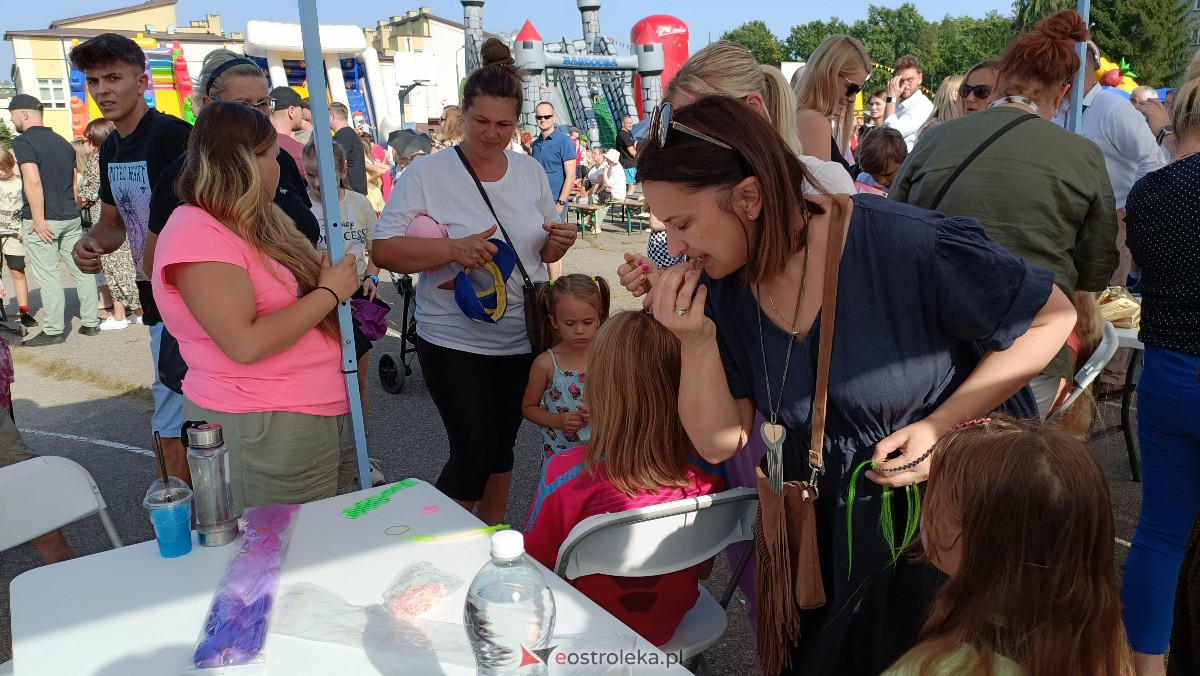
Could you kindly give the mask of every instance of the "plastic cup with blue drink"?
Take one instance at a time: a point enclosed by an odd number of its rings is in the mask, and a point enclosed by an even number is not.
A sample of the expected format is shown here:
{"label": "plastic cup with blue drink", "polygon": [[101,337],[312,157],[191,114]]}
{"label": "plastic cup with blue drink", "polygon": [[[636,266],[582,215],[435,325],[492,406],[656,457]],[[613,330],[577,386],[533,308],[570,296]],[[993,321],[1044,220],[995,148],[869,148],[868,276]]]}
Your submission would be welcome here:
{"label": "plastic cup with blue drink", "polygon": [[154,481],[148,490],[144,500],[144,505],[149,512],[161,556],[165,558],[174,558],[189,553],[192,548],[191,520],[193,495],[191,490],[181,479],[171,476],[166,484],[161,480]]}

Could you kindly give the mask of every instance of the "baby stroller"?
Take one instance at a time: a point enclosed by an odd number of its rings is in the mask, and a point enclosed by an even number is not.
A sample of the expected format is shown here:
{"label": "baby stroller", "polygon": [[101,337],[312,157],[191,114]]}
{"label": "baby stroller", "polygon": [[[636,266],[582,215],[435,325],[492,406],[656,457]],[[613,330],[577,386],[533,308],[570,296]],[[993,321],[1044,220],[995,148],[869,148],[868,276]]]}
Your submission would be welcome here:
{"label": "baby stroller", "polygon": [[416,351],[417,332],[414,315],[415,309],[415,291],[412,276],[391,272],[392,281],[401,299],[401,307],[399,332],[401,341],[399,353],[391,352],[383,354],[379,359],[378,372],[381,383],[385,391],[392,394],[399,394],[404,388],[407,377],[412,375],[411,360]]}

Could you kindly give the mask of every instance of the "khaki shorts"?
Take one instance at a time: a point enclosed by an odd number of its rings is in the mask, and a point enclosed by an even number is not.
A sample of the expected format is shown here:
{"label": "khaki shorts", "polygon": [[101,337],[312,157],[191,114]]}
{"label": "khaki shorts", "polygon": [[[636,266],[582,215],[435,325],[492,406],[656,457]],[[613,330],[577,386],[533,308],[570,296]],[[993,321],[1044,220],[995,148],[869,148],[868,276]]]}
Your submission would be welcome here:
{"label": "khaki shorts", "polygon": [[353,431],[348,415],[322,416],[280,411],[237,414],[217,412],[201,408],[184,399],[184,413],[187,420],[222,424],[224,441],[229,451],[230,470],[235,501],[239,508],[268,504],[298,504],[314,501],[357,490]]}

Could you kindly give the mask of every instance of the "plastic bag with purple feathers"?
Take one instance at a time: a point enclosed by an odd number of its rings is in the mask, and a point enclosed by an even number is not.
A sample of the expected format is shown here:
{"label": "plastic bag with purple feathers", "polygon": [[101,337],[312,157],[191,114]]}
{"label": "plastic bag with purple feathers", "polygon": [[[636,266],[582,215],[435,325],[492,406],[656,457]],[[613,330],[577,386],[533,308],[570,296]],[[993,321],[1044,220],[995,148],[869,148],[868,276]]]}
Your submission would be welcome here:
{"label": "plastic bag with purple feathers", "polygon": [[241,665],[262,662],[261,651],[267,637],[268,627],[281,568],[286,557],[298,505],[266,505],[247,509],[242,519],[239,548],[215,594],[193,657],[194,666],[201,669]]}

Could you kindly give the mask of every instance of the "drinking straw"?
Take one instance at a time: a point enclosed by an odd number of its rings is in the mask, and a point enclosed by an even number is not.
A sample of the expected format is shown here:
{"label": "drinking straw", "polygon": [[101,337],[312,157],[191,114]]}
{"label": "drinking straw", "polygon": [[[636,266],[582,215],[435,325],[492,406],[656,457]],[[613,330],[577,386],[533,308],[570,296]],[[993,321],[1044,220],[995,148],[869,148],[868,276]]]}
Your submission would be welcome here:
{"label": "drinking straw", "polygon": [[155,430],[154,435],[155,446],[154,450],[159,466],[167,494],[167,501],[172,503],[173,497],[169,481],[169,477],[163,451],[162,452],[160,433]]}

